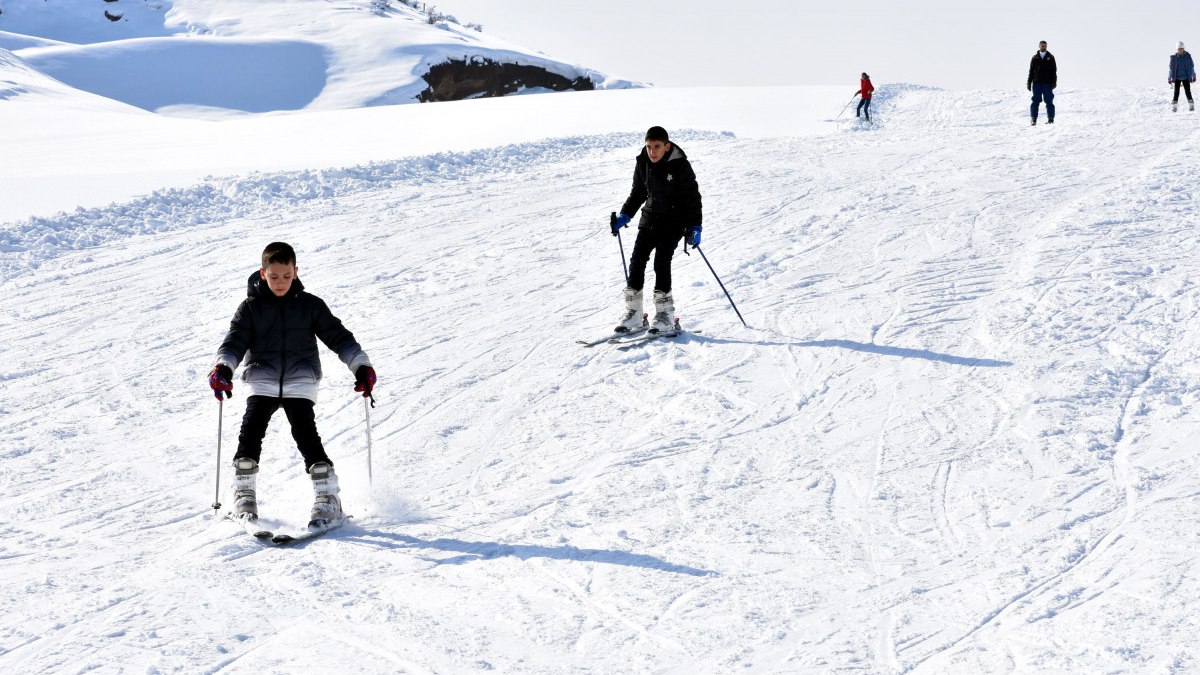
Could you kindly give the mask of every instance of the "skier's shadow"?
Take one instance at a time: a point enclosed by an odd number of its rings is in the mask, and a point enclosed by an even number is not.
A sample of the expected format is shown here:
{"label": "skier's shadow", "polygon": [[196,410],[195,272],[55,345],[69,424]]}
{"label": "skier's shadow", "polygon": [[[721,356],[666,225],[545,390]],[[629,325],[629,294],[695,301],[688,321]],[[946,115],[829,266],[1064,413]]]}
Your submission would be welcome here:
{"label": "skier's shadow", "polygon": [[778,341],[754,340],[742,340],[710,337],[705,335],[689,334],[687,342],[719,344],[742,344],[762,346],[788,346],[812,348],[834,348],[901,358],[919,359],[961,366],[976,367],[1006,367],[1014,365],[1011,361],[960,356],[936,352],[929,350],[896,347],[841,339]]}
{"label": "skier's shadow", "polygon": [[458,565],[505,557],[512,557],[522,560],[538,558],[587,562],[635,567],[691,576],[712,576],[717,572],[669,562],[653,556],[622,551],[595,549],[584,549],[572,546],[545,546],[462,540],[445,538],[425,539],[391,532],[360,530],[341,539],[393,549],[430,549],[460,554],[448,558],[432,559],[437,565]]}

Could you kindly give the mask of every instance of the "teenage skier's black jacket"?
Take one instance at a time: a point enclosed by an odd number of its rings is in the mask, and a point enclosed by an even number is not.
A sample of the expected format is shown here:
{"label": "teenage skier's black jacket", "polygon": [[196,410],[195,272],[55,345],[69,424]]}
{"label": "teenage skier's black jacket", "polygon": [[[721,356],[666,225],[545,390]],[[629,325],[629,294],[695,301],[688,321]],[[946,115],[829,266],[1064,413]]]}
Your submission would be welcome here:
{"label": "teenage skier's black jacket", "polygon": [[1047,51],[1045,59],[1040,58],[1036,51],[1031,60],[1027,82],[1027,87],[1031,87],[1034,84],[1049,84],[1052,89],[1056,88],[1057,82],[1057,72],[1056,61],[1053,55]]}
{"label": "teenage skier's black jacket", "polygon": [[246,365],[241,377],[255,395],[315,400],[322,373],[317,343],[318,338],[327,346],[354,372],[362,365],[370,365],[369,359],[351,333],[320,298],[306,292],[301,281],[297,277],[285,297],[276,297],[257,271],[248,279],[247,298],[239,306],[231,322],[230,329],[218,350],[217,361],[235,369],[245,356]]}
{"label": "teenage skier's black jacket", "polygon": [[695,174],[682,148],[673,143],[666,157],[656,163],[651,162],[644,147],[637,158],[631,192],[620,212],[631,217],[643,206],[639,228],[654,222],[656,216],[667,216],[681,228],[702,224],[702,202]]}

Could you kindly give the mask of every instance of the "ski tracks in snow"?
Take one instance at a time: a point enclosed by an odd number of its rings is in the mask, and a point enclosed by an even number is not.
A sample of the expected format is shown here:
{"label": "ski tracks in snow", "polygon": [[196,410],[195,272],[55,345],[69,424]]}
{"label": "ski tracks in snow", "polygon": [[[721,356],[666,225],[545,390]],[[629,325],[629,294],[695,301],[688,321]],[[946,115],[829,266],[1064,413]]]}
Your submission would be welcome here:
{"label": "ski tracks in snow", "polygon": [[[0,665],[26,670],[79,669],[117,661],[148,670],[281,670],[355,663],[377,672],[482,669],[587,672],[621,663],[637,671],[1069,671],[1190,666],[1196,655],[1171,637],[1189,630],[1196,566],[1184,515],[1196,516],[1196,461],[1178,452],[1194,434],[1198,299],[1195,264],[1179,253],[1194,249],[1197,132],[1113,97],[1071,115],[1068,95],[1056,129],[1017,125],[1018,99],[914,90],[873,131],[805,139],[748,139],[680,134],[706,195],[706,252],[754,329],[743,329],[699,256],[676,255],[675,292],[687,334],[632,350],[578,349],[572,342],[612,325],[623,280],[606,217],[626,195],[637,135],[586,138],[322,172],[223,180],[45,224],[8,227],[0,337],[12,353],[50,356],[8,362],[0,376],[0,454],[6,461],[3,559],[13,572],[0,626]],[[373,489],[366,486],[362,405],[343,366],[327,357],[318,419],[355,522],[292,550],[265,548],[231,525],[210,521],[216,407],[203,382],[214,351],[266,240],[297,243],[302,277],[360,338],[378,368]],[[260,488],[264,513],[284,524],[303,517],[310,489],[280,417],[266,439]],[[231,457],[243,389],[225,407],[225,457]],[[305,648],[333,627],[339,638],[321,655]],[[1153,614],[1162,627],[1130,632]]]}

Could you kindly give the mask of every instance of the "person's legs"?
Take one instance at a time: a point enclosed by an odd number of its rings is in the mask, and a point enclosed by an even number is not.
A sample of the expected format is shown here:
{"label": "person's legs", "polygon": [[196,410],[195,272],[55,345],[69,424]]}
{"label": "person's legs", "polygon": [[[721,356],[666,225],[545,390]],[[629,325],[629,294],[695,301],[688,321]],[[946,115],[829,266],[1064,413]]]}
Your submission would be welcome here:
{"label": "person's legs", "polygon": [[280,405],[280,399],[261,396],[248,397],[239,437],[238,448],[233,460],[246,458],[258,463],[260,458],[262,442],[272,416],[278,409]]}
{"label": "person's legs", "polygon": [[870,122],[870,114],[869,110],[872,99],[866,99],[864,102],[863,108],[865,119]]}
{"label": "person's legs", "polygon": [[1030,111],[1030,116],[1034,121],[1038,118],[1040,104],[1042,99],[1040,85],[1034,84],[1031,89],[1032,95]]}
{"label": "person's legs", "polygon": [[683,228],[664,223],[657,228],[659,231],[655,238],[654,272],[655,276],[654,290],[670,293],[672,286],[671,264],[674,253],[683,236]]}
{"label": "person's legs", "polygon": [[1054,95],[1053,90],[1049,84],[1046,84],[1041,86],[1043,87],[1042,96],[1045,104],[1048,122],[1053,122],[1055,116]]}
{"label": "person's legs", "polygon": [[861,99],[858,104],[856,108],[856,117],[860,117],[864,106],[868,101],[867,99]]}
{"label": "person's legs", "polygon": [[1186,97],[1189,102],[1193,102],[1193,99],[1190,88],[1190,81],[1184,80],[1182,84]]}
{"label": "person's legs", "polygon": [[332,462],[325,452],[315,424],[315,404],[308,399],[296,398],[283,399],[282,406],[290,423],[292,435],[305,461],[306,470],[310,469],[313,465],[319,462],[326,462],[332,466]]}
{"label": "person's legs", "polygon": [[1174,104],[1178,103],[1180,91],[1183,81],[1177,79],[1174,83],[1174,90],[1172,102]]}
{"label": "person's legs", "polygon": [[635,290],[643,290],[645,279],[645,270],[655,245],[652,227],[639,227],[630,259],[630,265],[628,286]]}

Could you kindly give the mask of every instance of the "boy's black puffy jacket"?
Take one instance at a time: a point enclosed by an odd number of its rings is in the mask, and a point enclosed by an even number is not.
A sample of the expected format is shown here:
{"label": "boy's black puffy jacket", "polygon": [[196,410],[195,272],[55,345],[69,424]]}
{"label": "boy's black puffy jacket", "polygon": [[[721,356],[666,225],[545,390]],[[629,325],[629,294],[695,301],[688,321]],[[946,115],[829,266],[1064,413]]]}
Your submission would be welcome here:
{"label": "boy's black puffy jacket", "polygon": [[218,351],[217,360],[234,370],[245,356],[246,365],[241,378],[251,389],[250,395],[316,400],[319,380],[322,376],[317,339],[333,350],[352,373],[363,365],[370,365],[369,359],[351,333],[320,298],[306,292],[298,277],[284,297],[276,297],[256,271],[248,280],[248,296],[237,309],[227,334]]}
{"label": "boy's black puffy jacket", "polygon": [[653,221],[654,216],[669,215],[678,226],[683,227],[702,224],[702,202],[695,174],[682,148],[673,144],[666,157],[656,163],[651,162],[644,147],[637,159],[631,193],[621,209],[622,213],[631,217],[644,204],[640,226],[644,226]]}

